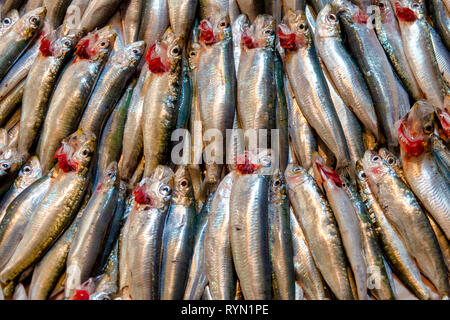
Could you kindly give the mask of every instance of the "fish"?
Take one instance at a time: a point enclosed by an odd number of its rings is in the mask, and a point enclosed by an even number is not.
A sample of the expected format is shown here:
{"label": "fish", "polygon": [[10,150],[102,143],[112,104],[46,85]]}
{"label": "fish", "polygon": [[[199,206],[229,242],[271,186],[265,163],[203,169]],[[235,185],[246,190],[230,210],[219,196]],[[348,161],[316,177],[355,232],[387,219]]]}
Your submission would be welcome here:
{"label": "fish", "polygon": [[211,203],[204,241],[204,253],[206,277],[208,282],[211,295],[213,300],[230,300],[234,299],[236,292],[236,282],[232,256],[230,236],[231,214],[231,202],[230,202],[233,185],[238,177],[237,173],[233,171],[226,176],[220,183],[215,192]]}
{"label": "fish", "polygon": [[58,153],[59,160],[58,169],[59,174],[33,212],[30,220],[23,231],[23,236],[14,253],[6,265],[0,273],[0,280],[3,285],[9,286],[27,269],[35,264],[56,241],[60,235],[64,232],[76,214],[85,193],[89,177],[88,170],[94,149],[95,137],[89,133],[76,132],[62,142],[61,149]]}
{"label": "fish", "polygon": [[344,170],[350,163],[349,153],[345,139],[344,133],[335,108],[332,101],[325,77],[322,71],[305,15],[302,11],[291,12],[284,18],[283,23],[279,27],[278,34],[281,40],[281,45],[286,51],[286,59],[285,66],[290,83],[297,99],[296,100],[309,124],[314,128],[316,132],[337,158],[337,168]]}
{"label": "fish", "polygon": [[418,101],[412,108],[408,116],[401,121],[398,131],[398,137],[401,147],[401,159],[406,180],[414,193],[424,206],[429,213],[431,214],[447,236],[450,237],[450,209],[447,199],[450,193],[450,186],[446,178],[441,173],[432,153],[430,152],[429,147],[425,148],[425,144],[429,145],[430,135],[426,133],[429,125],[429,118],[433,112],[433,107],[425,101]]}
{"label": "fish", "polygon": [[312,167],[312,153],[318,150],[317,142],[313,130],[304,116],[295,98],[290,84],[286,76],[284,80],[287,94],[289,128],[289,132],[295,157],[298,163],[302,165],[307,170]]}
{"label": "fish", "polygon": [[396,18],[394,10],[389,0],[373,0],[372,5],[378,7],[379,12],[375,12],[376,16],[375,24],[375,28],[378,38],[398,76],[408,93],[416,100],[420,100],[424,98],[424,96],[420,87],[410,66],[404,50],[400,28]]}
{"label": "fish", "polygon": [[430,27],[430,33],[436,59],[438,67],[448,88],[450,85],[450,54],[440,37],[434,29]]}
{"label": "fish", "polygon": [[205,265],[205,238],[208,226],[211,207],[214,196],[212,192],[200,210],[197,210],[199,213],[196,218],[194,247],[191,262],[189,268],[189,272],[183,300],[200,300],[205,290],[205,288],[208,282]]}
{"label": "fish", "polygon": [[156,42],[149,50],[147,56],[147,63],[150,71],[149,78],[149,86],[144,99],[142,126],[144,141],[145,171],[144,176],[148,176],[159,164],[165,164],[170,154],[171,135],[176,125],[181,82],[181,70],[182,46],[181,41],[169,28],[160,42]]}
{"label": "fish", "polygon": [[232,32],[233,42],[234,60],[235,64],[236,78],[238,75],[240,62],[241,50],[242,52],[241,44],[242,34],[245,30],[250,24],[250,23],[247,16],[243,14],[240,14],[232,23]]}
{"label": "fish", "polygon": [[47,26],[51,30],[58,28],[62,23],[65,16],[67,10],[72,1],[70,0],[44,0],[43,5],[47,10],[46,20],[45,21]]}
{"label": "fish", "polygon": [[434,25],[441,36],[447,48],[450,48],[450,10],[449,5],[442,1],[432,0],[430,4],[432,8],[431,11]]}
{"label": "fish", "polygon": [[62,69],[64,65],[76,44],[78,38],[78,34],[70,34],[66,36],[58,36],[56,32],[52,32],[42,38],[40,42],[39,53],[31,68],[25,81],[25,86],[23,95],[21,119],[21,130],[19,134],[19,138],[18,149],[21,154],[28,154],[39,133],[47,111],[53,90]]}
{"label": "fish", "polygon": [[2,80],[10,69],[20,56],[28,47],[37,34],[39,33],[43,25],[43,22],[47,12],[45,7],[41,7],[29,12],[23,16],[5,33],[0,38],[0,80]]}
{"label": "fish", "polygon": [[0,22],[0,36],[1,36],[7,32],[19,19],[20,18],[19,14],[17,10],[14,9],[10,11],[5,15],[2,14],[2,19]]}
{"label": "fish", "polygon": [[3,197],[0,203],[0,223],[5,216],[8,208],[11,203],[25,190],[36,181],[42,177],[42,173],[39,160],[36,156],[30,158],[23,168],[20,171],[12,186],[8,191]]}
{"label": "fish", "polygon": [[24,231],[31,218],[34,211],[49,189],[52,183],[55,181],[56,175],[53,178],[53,171],[37,180],[19,194],[8,206],[0,224],[0,269],[3,269],[13,254],[24,235]]}
{"label": "fish", "polygon": [[402,36],[404,49],[409,63],[415,75],[416,79],[424,94],[426,99],[436,108],[442,110],[444,102],[444,97],[449,94],[449,90],[446,86],[439,69],[433,47],[430,34],[430,27],[425,18],[424,12],[425,8],[420,2],[415,2],[408,0],[401,3],[397,2],[395,5],[395,12],[399,23]]}
{"label": "fish", "polygon": [[139,39],[144,40],[148,47],[150,46],[162,37],[166,31],[169,26],[169,16],[167,4],[167,0],[144,0],[142,17],[140,29],[139,34]]}
{"label": "fish", "polygon": [[374,229],[368,210],[359,193],[357,187],[344,178],[343,178],[342,186],[350,199],[357,214],[360,226],[362,236],[361,241],[363,257],[365,258],[367,269],[368,278],[367,281],[367,286],[371,293],[379,300],[396,300],[393,285],[391,282],[390,270],[386,262],[377,236]]}
{"label": "fish", "polygon": [[188,168],[184,166],[180,166],[175,173],[173,193],[172,198],[163,233],[163,237],[161,269],[161,300],[181,300],[184,295],[185,289],[194,242],[194,224],[196,213],[192,184],[190,180]]}
{"label": "fish", "polygon": [[112,250],[108,258],[107,263],[104,269],[104,272],[101,276],[101,278],[96,286],[95,291],[89,298],[91,300],[111,300],[117,294],[118,290],[119,265],[118,260],[118,239],[114,245]]}
{"label": "fish", "polygon": [[295,216],[304,234],[314,260],[325,281],[335,296],[340,300],[352,300],[354,299],[347,270],[347,263],[343,244],[333,212],[327,200],[311,175],[302,167],[293,164],[289,164],[285,174],[288,188],[288,193],[290,202],[294,210]]}
{"label": "fish", "polygon": [[6,1],[2,1],[2,3],[0,6],[0,10],[1,16],[3,16],[7,13],[14,9],[19,9],[22,4],[23,4],[23,0],[4,0]]}
{"label": "fish", "polygon": [[241,14],[238,6],[236,0],[199,0],[199,16],[201,20],[206,19],[213,15],[218,13],[219,15],[224,16],[229,15],[230,21],[233,23],[237,18]]}
{"label": "fish", "polygon": [[55,288],[61,276],[65,272],[67,257],[81,218],[81,213],[79,213],[68,229],[65,232],[45,255],[42,259],[36,266],[33,272],[29,293],[30,300],[47,300]]}
{"label": "fish", "polygon": [[288,14],[289,10],[293,11],[294,12],[298,10],[305,11],[306,7],[306,0],[283,0],[282,2],[283,10],[283,14],[286,15]]}
{"label": "fish", "polygon": [[138,166],[143,150],[143,137],[142,124],[144,100],[146,94],[149,88],[151,71],[145,66],[141,71],[132,95],[126,119],[123,136],[123,146],[121,158],[119,165],[119,175],[122,180],[127,181],[132,178],[134,172]]}
{"label": "fish", "polygon": [[126,88],[125,91],[117,104],[115,105],[113,110],[106,123],[101,136],[98,149],[98,157],[96,169],[96,175],[94,181],[94,185],[97,185],[97,181],[102,180],[107,167],[112,162],[119,162],[123,145],[123,138],[125,125],[127,118],[127,114],[130,107],[131,100],[136,83],[136,81],[132,81]]}
{"label": "fish", "polygon": [[296,284],[300,283],[302,289],[307,297],[312,300],[326,300],[330,299],[329,294],[326,289],[326,285],[322,276],[315,263],[303,232],[291,207],[290,210],[290,225],[292,236],[294,259],[294,267]]}
{"label": "fish", "polygon": [[281,172],[285,172],[289,159],[289,114],[288,105],[285,88],[285,77],[283,71],[283,66],[282,59],[278,52],[275,55],[275,81],[277,92],[277,98],[275,110],[276,118],[276,128],[278,131],[278,136],[274,136],[277,137],[276,144],[271,147],[279,154],[278,161]]}
{"label": "fish", "polygon": [[64,27],[70,30],[70,32],[76,31],[80,31],[82,32],[83,31],[79,29],[79,25],[84,14],[91,0],[72,0],[72,1],[67,9],[67,11],[62,23]]}
{"label": "fish", "polygon": [[249,19],[252,23],[256,20],[257,16],[264,13],[264,3],[263,1],[253,0],[236,0],[240,10],[243,14],[247,15]]}
{"label": "fish", "polygon": [[[4,132],[7,134],[7,145],[3,147],[0,151],[0,196],[2,196],[9,190],[25,160],[18,152],[16,148],[11,141],[11,140],[15,138],[10,136],[11,133],[9,129]],[[10,129],[14,131],[18,127],[15,125]]]}
{"label": "fish", "polygon": [[[129,299],[130,295],[130,272],[128,260],[128,254],[129,234],[131,221],[129,218],[134,209],[136,204],[133,192],[126,200],[125,205],[125,209],[123,214],[123,218],[124,224],[120,231],[118,242],[118,249],[119,271],[120,269],[119,278],[119,290],[118,295],[125,299]],[[148,179],[143,179],[136,188],[139,186],[144,186]]]}
{"label": "fish", "polygon": [[449,182],[450,179],[450,154],[448,149],[445,144],[445,142],[436,135],[431,135],[431,147],[434,158],[435,159],[437,163],[441,173],[446,177]]}
{"label": "fish", "polygon": [[382,207],[378,202],[369,184],[368,176],[366,174],[363,165],[363,161],[359,160],[356,167],[357,173],[357,181],[361,197],[368,209],[370,217],[384,253],[389,261],[395,273],[410,290],[420,299],[429,300],[431,294],[423,282],[419,271],[402,240],[386,217]]}
{"label": "fish", "polygon": [[121,97],[121,95],[133,74],[141,58],[144,54],[145,44],[142,40],[128,45],[114,54],[104,68],[96,84],[79,124],[79,129],[92,132],[97,136],[100,136],[105,120]]}
{"label": "fish", "polygon": [[316,14],[320,14],[318,13],[328,4],[333,2],[333,0],[310,0],[309,2],[311,5],[313,9]]}
{"label": "fish", "polygon": [[403,111],[409,109],[409,100],[407,106],[405,106],[402,91],[404,89],[399,86],[396,77],[384,50],[379,41],[374,30],[366,26],[368,15],[355,5],[346,0],[337,0],[332,4],[337,8],[339,20],[342,22],[344,31],[347,37],[351,52],[366,81],[373,100],[380,127],[381,127],[390,149],[398,147],[395,124],[403,115]]}
{"label": "fish", "polygon": [[24,80],[16,86],[4,99],[0,101],[0,126],[4,126],[10,117],[22,103],[23,96],[24,92],[25,82]]}
{"label": "fish", "polygon": [[372,151],[366,151],[363,162],[364,170],[368,178],[370,186],[389,220],[402,238],[411,255],[415,258],[420,269],[434,285],[442,296],[448,296],[450,287],[447,277],[447,271],[440,248],[435,235],[427,218],[420,205],[412,192],[395,173],[395,172],[379,155]]}
{"label": "fish", "polygon": [[241,51],[239,67],[237,79],[237,105],[240,122],[244,131],[248,131],[248,135],[246,138],[246,149],[253,150],[258,148],[252,144],[258,143],[259,147],[269,146],[267,141],[256,139],[250,139],[251,135],[260,135],[264,132],[259,132],[254,130],[268,130],[268,141],[270,141],[270,131],[276,127],[275,123],[276,119],[275,107],[277,94],[274,78],[275,72],[275,66],[274,62],[275,56],[275,22],[274,18],[268,15],[260,15],[251,26],[244,27],[244,31],[241,38]]}
{"label": "fish", "polygon": [[102,28],[116,12],[123,0],[93,0],[95,1],[90,1],[84,12],[77,28],[78,30],[82,30],[87,33],[92,31],[98,28]]}
{"label": "fish", "polygon": [[272,175],[270,183],[268,211],[270,252],[274,278],[273,285],[275,292],[275,298],[281,300],[294,300],[295,296],[295,284],[294,253],[292,236],[290,224],[290,211],[285,179],[279,168]]}
{"label": "fish", "polygon": [[123,23],[124,43],[128,45],[134,42],[138,41],[139,34],[142,14],[143,10],[142,11],[144,4],[145,0],[129,0],[126,4],[122,5],[121,12],[122,19]]}
{"label": "fish", "polygon": [[230,234],[232,255],[235,268],[245,300],[270,300],[272,296],[272,270],[270,257],[269,238],[268,202],[269,196],[270,176],[265,175],[263,169],[270,166],[270,152],[264,148],[253,152],[244,154],[238,162],[237,169],[239,175],[233,183],[230,201]]}
{"label": "fish", "polygon": [[67,258],[67,268],[77,270],[77,278],[72,280],[71,276],[67,278],[65,289],[65,297],[70,298],[74,293],[77,286],[88,280],[104,247],[106,240],[108,228],[111,224],[117,202],[118,196],[117,162],[112,162],[108,166],[103,179],[99,182],[88,203],[82,212],[78,227],[71,245]]}
{"label": "fish", "polygon": [[[210,159],[206,159],[206,174],[205,181],[212,186],[217,186],[220,181],[224,160],[227,156],[221,151],[226,144],[227,130],[233,129],[233,122],[237,97],[237,86],[233,52],[233,41],[231,33],[231,26],[229,18],[226,16],[213,15],[206,19],[201,21],[199,25],[200,34],[199,37],[201,48],[197,53],[196,80],[198,101],[204,136],[205,145],[204,147]],[[218,133],[224,138],[220,141],[216,137],[212,143],[212,130]]]}
{"label": "fish", "polygon": [[37,149],[37,153],[41,162],[43,172],[46,174],[53,165],[55,161],[53,157],[62,139],[68,135],[76,129],[80,118],[90,95],[101,72],[114,43],[115,35],[108,26],[104,28],[88,35],[79,41],[76,46],[75,59],[64,71],[60,78],[51,98],[48,106],[48,110],[43,125]]}
{"label": "fish", "polygon": [[170,24],[176,37],[181,39],[182,43],[187,43],[189,35],[191,31],[195,17],[198,3],[198,0],[167,0],[167,4]]}
{"label": "fish", "polygon": [[313,155],[314,167],[313,166],[316,181],[324,190],[334,214],[341,236],[345,252],[349,260],[350,265],[356,284],[356,289],[359,300],[367,300],[367,267],[365,259],[363,256],[363,245],[362,241],[363,235],[360,226],[357,213],[349,196],[343,187],[343,182],[340,176],[330,168],[325,165],[323,159],[317,154]]}

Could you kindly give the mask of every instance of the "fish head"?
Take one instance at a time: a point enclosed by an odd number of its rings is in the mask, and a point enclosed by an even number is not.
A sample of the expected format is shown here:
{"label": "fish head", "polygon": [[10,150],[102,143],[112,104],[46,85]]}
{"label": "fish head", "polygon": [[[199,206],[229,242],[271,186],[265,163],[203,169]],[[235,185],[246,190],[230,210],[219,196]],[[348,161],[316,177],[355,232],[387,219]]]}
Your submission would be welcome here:
{"label": "fish head", "polygon": [[160,165],[156,167],[156,168],[150,176],[149,178],[153,180],[156,180],[161,181],[168,184],[172,187],[175,174],[171,168],[167,166]]}
{"label": "fish head", "polygon": [[105,58],[109,54],[113,47],[117,35],[109,25],[103,28],[94,32],[88,34],[78,42],[76,46],[76,50],[75,54],[78,59],[84,59],[93,60],[101,59]]}
{"label": "fish head", "polygon": [[394,10],[397,17],[399,21],[404,22],[415,22],[413,21],[424,19],[426,10],[424,4],[421,0],[397,0],[394,5]]}
{"label": "fish head", "polygon": [[395,156],[395,155],[385,148],[380,148],[382,149],[379,149],[378,153],[392,168],[397,169],[401,169],[402,167],[401,160]]}
{"label": "fish head", "polygon": [[233,36],[237,35],[240,38],[245,29],[249,28],[250,26],[250,22],[247,15],[243,14],[240,14],[234,21],[232,24],[232,32]]}
{"label": "fish head", "polygon": [[22,16],[18,22],[14,24],[13,29],[19,34],[21,38],[28,39],[33,37],[40,30],[43,25],[44,21],[47,11],[45,7],[39,7],[29,12]]}
{"label": "fish head", "polygon": [[188,50],[189,60],[189,67],[191,71],[196,70],[198,66],[199,62],[200,54],[202,47],[199,42],[194,42],[193,44],[192,42]]}
{"label": "fish head", "polygon": [[364,155],[362,163],[363,165],[364,171],[368,178],[368,180],[371,186],[372,187],[376,188],[379,182],[386,175],[393,172],[393,170],[383,159],[377,152],[371,150],[367,150]]}
{"label": "fish head", "polygon": [[423,153],[431,135],[434,131],[433,119],[434,109],[428,102],[423,100],[415,103],[407,115],[402,119],[397,122],[398,132],[398,138],[401,149],[406,155],[413,156],[419,156]]}
{"label": "fish head", "polygon": [[60,36],[59,37],[57,31],[53,31],[42,37],[39,50],[41,55],[43,56],[66,57],[72,50],[75,46],[77,41],[77,34],[71,34]]}
{"label": "fish head", "polygon": [[262,173],[263,175],[265,169],[270,169],[272,162],[272,154],[270,149],[255,149],[257,150],[243,152],[245,153],[236,157],[236,171],[243,175],[248,174]]}
{"label": "fish head", "polygon": [[368,180],[368,178],[364,170],[363,161],[363,159],[358,159],[360,160],[357,160],[355,168],[356,177],[356,181],[358,185],[360,190],[363,192],[367,192]]}
{"label": "fish head", "polygon": [[146,208],[154,208],[158,209],[163,210],[167,209],[170,203],[172,196],[173,188],[168,184],[158,180],[154,180],[147,185],[148,195],[150,199],[150,205],[147,205]]}
{"label": "fish head", "polygon": [[126,68],[127,67],[133,68],[137,66],[143,55],[144,55],[146,46],[144,41],[137,41],[126,46],[122,49],[117,52],[112,59],[113,63]]}
{"label": "fish head", "polygon": [[277,168],[273,174],[272,174],[270,183],[269,200],[271,202],[279,202],[285,200],[287,196],[286,191],[286,184],[284,176],[282,172],[278,169]]}
{"label": "fish head", "polygon": [[148,178],[144,178],[134,189],[132,195],[133,193],[134,202],[139,205],[152,205],[152,200],[150,196],[150,192],[148,191],[148,187],[152,181]]}
{"label": "fish head", "polygon": [[372,5],[378,7],[381,20],[382,23],[395,21],[394,20],[395,18],[395,14],[392,6],[390,1],[388,0],[372,0]]}
{"label": "fish head", "polygon": [[34,181],[38,179],[42,176],[42,172],[40,162],[38,158],[39,157],[33,156],[28,161],[22,168],[15,182],[16,187],[20,189],[26,188],[28,186]]}
{"label": "fish head", "polygon": [[300,48],[309,47],[311,43],[311,32],[310,32],[305,13],[301,10],[294,12],[290,10],[289,11],[278,28],[278,35],[280,39],[280,44],[284,49],[289,50],[296,50]]}
{"label": "fish head", "polygon": [[181,38],[177,37],[169,27],[165,33],[161,41],[157,41],[149,48],[146,59],[149,69],[153,73],[159,74],[169,72],[173,67],[178,65],[181,60],[182,56],[182,50],[183,46],[182,43]]}
{"label": "fish head", "polygon": [[13,175],[17,172],[24,162],[23,157],[19,153],[16,148],[12,147],[6,147],[2,152],[0,156],[0,178],[7,177]]}
{"label": "fish head", "polygon": [[62,141],[62,145],[56,152],[54,158],[58,160],[58,168],[65,172],[69,172],[73,171],[78,172],[83,172],[87,171],[94,153],[94,149],[96,145],[96,138],[94,134],[89,132],[84,132],[79,130],[70,136]]}
{"label": "fish head", "polygon": [[328,185],[332,188],[342,188],[343,184],[342,180],[338,173],[336,173],[333,169],[326,165],[322,157],[316,152],[314,152],[312,157],[313,163],[313,168],[314,176],[316,180],[319,185]]}
{"label": "fish head", "polygon": [[313,178],[309,175],[309,174],[306,169],[293,163],[289,163],[287,167],[285,173],[285,179],[288,186],[293,187],[300,185],[309,180]]}
{"label": "fish head", "polygon": [[334,0],[332,5],[337,11],[339,18],[346,22],[350,24],[357,25],[366,25],[369,20],[369,15],[357,5],[347,0]]}
{"label": "fish head", "polygon": [[338,18],[336,10],[330,4],[326,4],[325,6],[319,13],[316,20],[316,32],[318,37],[340,37],[340,27]]}
{"label": "fish head", "polygon": [[0,22],[0,34],[3,34],[7,32],[20,18],[19,12],[15,9],[11,10],[6,14],[6,15]]}
{"label": "fish head", "polygon": [[108,166],[106,170],[102,181],[98,184],[96,192],[97,191],[107,190],[114,186],[118,184],[118,174],[117,176],[118,168],[118,163],[114,161],[108,165]]}
{"label": "fish head", "polygon": [[204,45],[208,46],[213,45],[225,39],[231,39],[232,33],[230,19],[228,16],[224,16],[219,14],[215,14],[206,19],[202,20],[199,24],[199,42]]}
{"label": "fish head", "polygon": [[446,138],[450,138],[450,96],[446,96],[444,102],[444,106],[442,110],[442,111],[437,110],[439,113],[439,118],[441,126],[446,137]]}
{"label": "fish head", "polygon": [[182,205],[186,207],[192,205],[194,196],[192,183],[189,171],[186,166],[179,166],[175,173],[174,182],[174,186],[172,200],[175,204]]}
{"label": "fish head", "polygon": [[89,300],[93,300],[102,301],[100,300],[107,301],[112,300],[111,294],[104,292],[97,292],[91,295],[90,294]]}
{"label": "fish head", "polygon": [[272,16],[265,14],[258,16],[250,27],[244,27],[241,37],[241,44],[248,49],[261,48],[274,48],[276,35],[275,33],[276,27],[276,21]]}

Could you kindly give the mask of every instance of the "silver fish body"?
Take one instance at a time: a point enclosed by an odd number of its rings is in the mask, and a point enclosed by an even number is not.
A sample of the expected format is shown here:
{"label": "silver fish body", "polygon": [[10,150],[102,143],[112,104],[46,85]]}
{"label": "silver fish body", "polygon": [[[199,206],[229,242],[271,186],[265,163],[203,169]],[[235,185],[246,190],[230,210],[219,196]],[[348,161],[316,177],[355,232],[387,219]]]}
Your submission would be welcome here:
{"label": "silver fish body", "polygon": [[58,28],[62,23],[66,12],[68,8],[72,1],[70,0],[43,0],[43,6],[47,8],[46,23],[51,30]]}
{"label": "silver fish body", "polygon": [[97,0],[93,1],[90,1],[86,9],[85,10],[81,20],[77,29],[82,30],[85,32],[90,32],[95,29],[103,27],[114,14],[116,12],[123,0]]}
{"label": "silver fish body", "polygon": [[198,3],[198,0],[168,0],[167,3],[168,7],[169,17],[170,24],[176,36],[182,39],[184,43],[187,43],[190,32],[194,21]]}

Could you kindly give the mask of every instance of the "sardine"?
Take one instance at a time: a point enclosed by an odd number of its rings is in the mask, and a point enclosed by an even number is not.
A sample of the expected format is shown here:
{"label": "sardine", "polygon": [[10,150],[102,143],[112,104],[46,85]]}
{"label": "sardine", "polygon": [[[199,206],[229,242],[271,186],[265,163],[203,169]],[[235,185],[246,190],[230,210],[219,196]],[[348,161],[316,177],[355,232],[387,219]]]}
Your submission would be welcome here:
{"label": "sardine", "polygon": [[198,0],[167,0],[167,4],[168,8],[170,24],[176,37],[181,39],[182,42],[186,44],[189,39],[188,38],[192,29],[194,18],[195,20],[196,9],[197,11]]}
{"label": "sardine", "polygon": [[96,29],[104,26],[108,21],[116,12],[123,0],[91,0],[86,8],[81,20],[77,29],[82,30],[85,32],[90,32]]}
{"label": "sardine", "polygon": [[107,27],[98,31],[83,38],[77,45],[76,58],[64,72],[59,80],[49,103],[48,111],[43,126],[37,150],[41,162],[43,173],[46,174],[53,165],[54,161],[53,157],[55,152],[60,144],[61,140],[77,128],[78,123],[90,94],[107,59],[108,55],[114,44],[115,34],[111,32],[110,28]]}
{"label": "sardine", "polygon": [[16,86],[0,103],[0,126],[6,125],[4,124],[10,117],[21,103],[23,99],[24,90],[25,84],[25,80],[24,80]]}
{"label": "sardine", "polygon": [[58,28],[62,23],[67,10],[72,1],[73,0],[44,0],[43,5],[47,10],[46,22],[46,26],[51,30]]}
{"label": "sardine", "polygon": [[19,19],[20,17],[18,11],[14,9],[14,10],[9,11],[6,15],[2,14],[2,19],[0,22],[0,36],[1,36],[7,32]]}
{"label": "sardine", "polygon": [[124,42],[126,46],[134,42],[138,41],[138,39],[142,13],[145,0],[130,0],[124,4],[124,8],[121,11],[121,13],[123,24]]}
{"label": "sardine", "polygon": [[449,4],[443,3],[448,0],[441,1],[437,0],[431,0],[431,7],[432,7],[431,11],[433,19],[434,24],[436,28],[440,34],[447,48],[450,49],[450,11]]}

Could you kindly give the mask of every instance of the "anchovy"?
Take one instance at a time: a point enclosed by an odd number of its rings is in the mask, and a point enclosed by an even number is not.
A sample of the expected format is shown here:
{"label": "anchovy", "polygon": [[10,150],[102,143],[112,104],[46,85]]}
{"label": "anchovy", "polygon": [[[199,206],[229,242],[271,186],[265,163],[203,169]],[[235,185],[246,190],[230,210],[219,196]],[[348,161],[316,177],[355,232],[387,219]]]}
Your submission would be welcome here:
{"label": "anchovy", "polygon": [[156,41],[160,39],[169,26],[169,16],[167,4],[167,0],[144,0],[142,17],[139,35],[139,39],[145,41],[148,47],[153,45]]}
{"label": "anchovy", "polygon": [[58,28],[62,23],[67,10],[72,1],[70,0],[44,0],[43,5],[47,10],[46,22],[47,26],[51,30]]}
{"label": "anchovy", "polygon": [[437,61],[438,67],[447,86],[450,87],[450,54],[442,41],[440,37],[434,29],[430,27],[430,33],[435,55]]}
{"label": "anchovy", "polygon": [[10,117],[21,103],[23,99],[24,90],[25,84],[25,80],[24,80],[16,86],[0,103],[0,126],[6,125],[5,123]]}
{"label": "anchovy", "polygon": [[176,37],[181,39],[185,44],[189,40],[187,35],[189,35],[194,21],[197,8],[198,0],[167,0],[167,4],[168,8],[170,24],[173,30]]}
{"label": "anchovy", "polygon": [[449,5],[444,3],[446,0],[442,1],[430,0],[432,9],[431,11],[434,23],[436,28],[440,34],[447,48],[450,49],[450,10]]}
{"label": "anchovy", "polygon": [[144,0],[131,0],[121,9],[121,13],[123,24],[124,42],[126,46],[134,42],[138,41],[139,32],[142,13],[143,5],[144,7]]}
{"label": "anchovy", "polygon": [[[1,36],[7,32],[19,19],[20,18],[19,13],[17,10],[14,9],[10,11],[6,14],[7,15],[3,14],[1,15],[2,19],[0,22],[0,36]],[[26,12],[30,11],[32,10],[26,10],[28,11]]]}
{"label": "anchovy", "polygon": [[116,12],[123,0],[91,0],[85,10],[81,20],[77,29],[86,32],[90,32],[97,28],[103,27]]}
{"label": "anchovy", "polygon": [[103,271],[104,271],[103,276],[102,274],[101,279],[97,285],[94,294],[90,295],[90,300],[111,300],[118,292],[119,265],[118,258],[118,239],[114,245],[112,250],[108,258],[107,263]]}

